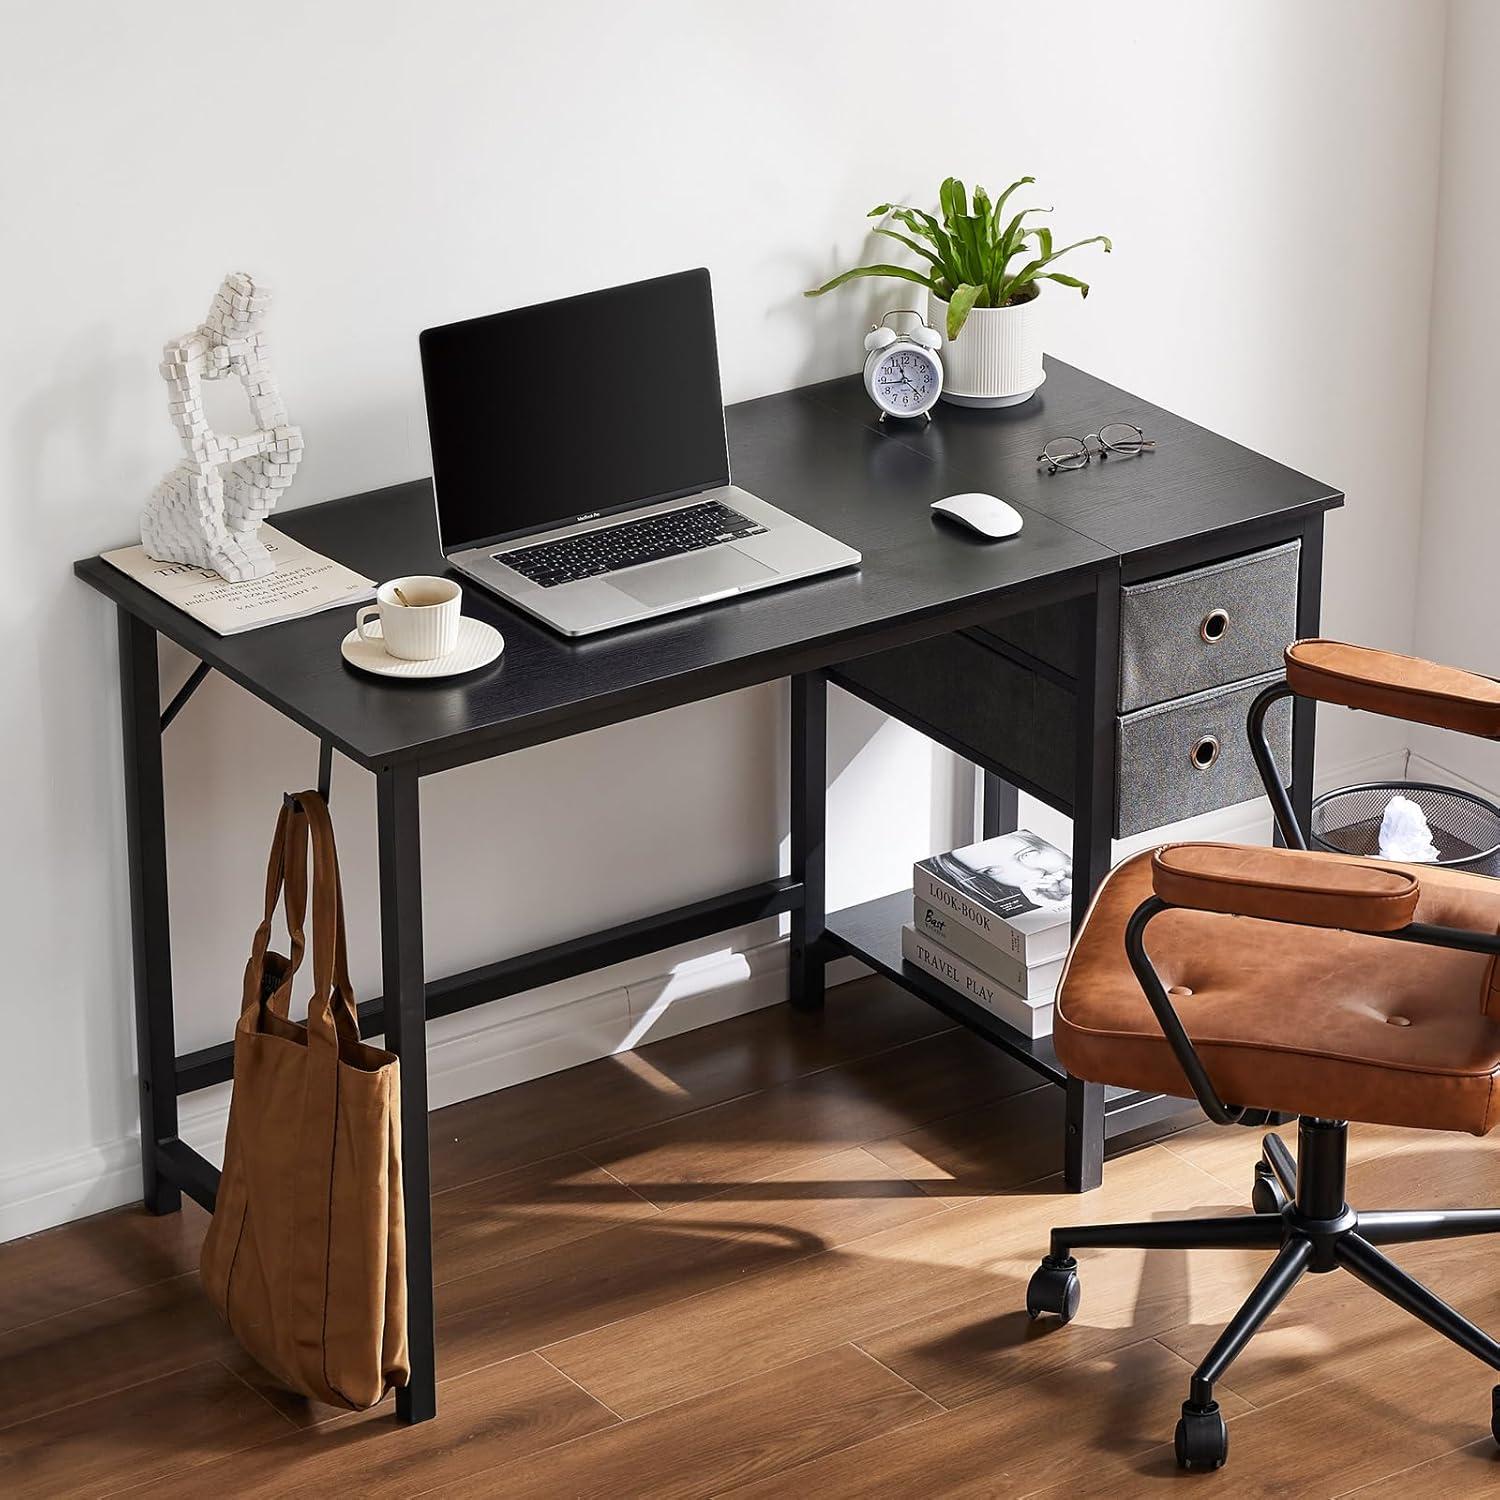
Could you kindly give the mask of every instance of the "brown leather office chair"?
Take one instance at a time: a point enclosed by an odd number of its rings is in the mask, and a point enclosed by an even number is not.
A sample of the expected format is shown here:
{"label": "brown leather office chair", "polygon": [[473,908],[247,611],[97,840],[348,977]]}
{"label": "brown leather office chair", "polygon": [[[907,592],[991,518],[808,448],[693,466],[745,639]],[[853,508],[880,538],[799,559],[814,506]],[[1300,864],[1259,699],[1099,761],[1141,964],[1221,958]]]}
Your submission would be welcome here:
{"label": "brown leather office chair", "polygon": [[[1500,880],[1448,869],[1308,852],[1266,744],[1262,721],[1272,702],[1293,694],[1485,737],[1500,739],[1500,682],[1419,660],[1330,641],[1309,639],[1287,649],[1285,682],[1266,689],[1251,710],[1249,730],[1287,848],[1182,842],[1122,861],[1102,884],[1072,949],[1057,995],[1054,1044],[1064,1066],[1081,1078],[1143,1090],[1193,1094],[1217,1124],[1261,1126],[1281,1116],[1299,1116],[1296,1158],[1275,1133],[1264,1136],[1249,1215],[1057,1229],[1027,1292],[1028,1313],[1071,1320],[1080,1302],[1075,1250],[1093,1247],[1171,1248],[1250,1247],[1276,1252],[1267,1271],[1195,1371],[1176,1431],[1176,1459],[1183,1468],[1218,1469],[1227,1459],[1229,1433],[1214,1397],[1214,1384],[1303,1274],[1345,1270],[1498,1370],[1500,1345],[1388,1259],[1376,1246],[1500,1231],[1500,1210],[1355,1212],[1344,1199],[1348,1121],[1487,1133],[1500,1117]],[[1492,1392],[1492,1432],[1500,1443],[1500,1390]]]}

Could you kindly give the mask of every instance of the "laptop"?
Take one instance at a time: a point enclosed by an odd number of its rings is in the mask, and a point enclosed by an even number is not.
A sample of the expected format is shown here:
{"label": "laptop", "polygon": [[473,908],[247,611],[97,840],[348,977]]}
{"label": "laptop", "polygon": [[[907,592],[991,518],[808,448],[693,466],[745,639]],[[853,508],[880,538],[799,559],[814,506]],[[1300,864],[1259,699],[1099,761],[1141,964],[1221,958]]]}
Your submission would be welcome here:
{"label": "laptop", "polygon": [[695,270],[426,330],[420,339],[440,544],[449,566],[565,635],[581,636],[857,565],[861,554],[730,482],[709,272]]}

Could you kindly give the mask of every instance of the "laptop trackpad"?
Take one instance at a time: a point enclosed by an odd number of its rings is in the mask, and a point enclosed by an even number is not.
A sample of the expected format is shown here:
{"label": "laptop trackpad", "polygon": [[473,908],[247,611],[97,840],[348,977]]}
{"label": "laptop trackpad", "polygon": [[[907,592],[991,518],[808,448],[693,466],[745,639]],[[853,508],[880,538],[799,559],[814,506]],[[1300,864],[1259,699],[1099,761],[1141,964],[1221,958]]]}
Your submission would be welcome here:
{"label": "laptop trackpad", "polygon": [[733,547],[721,546],[652,564],[637,571],[609,576],[609,583],[643,604],[654,607],[689,602],[761,581],[776,571]]}

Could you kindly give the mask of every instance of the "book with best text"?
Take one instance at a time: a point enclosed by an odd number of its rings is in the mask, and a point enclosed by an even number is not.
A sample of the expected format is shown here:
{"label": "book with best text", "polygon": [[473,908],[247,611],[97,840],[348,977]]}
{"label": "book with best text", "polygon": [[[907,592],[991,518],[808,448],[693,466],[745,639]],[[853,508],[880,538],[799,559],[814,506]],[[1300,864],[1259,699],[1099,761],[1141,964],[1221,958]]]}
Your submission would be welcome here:
{"label": "book with best text", "polygon": [[1034,1003],[1052,1001],[1065,959],[1059,958],[1028,967],[1006,948],[997,947],[945,910],[919,898],[914,898],[913,924],[916,931],[944,947],[985,974]]}
{"label": "book with best text", "polygon": [[902,953],[905,960],[925,970],[950,988],[1032,1039],[1051,1035],[1054,1005],[1047,1002],[1034,1004],[979,971],[940,945],[930,942],[909,923],[902,927]]}

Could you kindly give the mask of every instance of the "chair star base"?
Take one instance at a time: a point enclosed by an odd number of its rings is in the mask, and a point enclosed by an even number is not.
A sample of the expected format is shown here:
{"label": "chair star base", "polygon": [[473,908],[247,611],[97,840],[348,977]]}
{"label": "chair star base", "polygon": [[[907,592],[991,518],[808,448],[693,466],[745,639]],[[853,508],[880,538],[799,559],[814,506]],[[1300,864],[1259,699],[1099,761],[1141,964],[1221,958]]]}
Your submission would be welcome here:
{"label": "chair star base", "polygon": [[[1050,1247],[1027,1288],[1027,1311],[1034,1318],[1050,1314],[1066,1324],[1077,1313],[1080,1289],[1074,1250],[1092,1248],[1179,1249],[1263,1248],[1276,1250],[1272,1263],[1196,1369],[1175,1435],[1177,1462],[1184,1469],[1219,1469],[1228,1457],[1228,1430],[1214,1397],[1214,1385],[1303,1275],[1343,1269],[1495,1369],[1500,1369],[1500,1344],[1386,1257],[1376,1246],[1500,1232],[1500,1210],[1373,1211],[1359,1214],[1345,1202],[1348,1125],[1342,1121],[1303,1117],[1298,1121],[1298,1152],[1295,1158],[1278,1135],[1265,1136],[1251,1199],[1259,1210],[1249,1215],[1057,1228],[1052,1231]],[[1491,1431],[1500,1444],[1500,1385],[1492,1391]]]}

